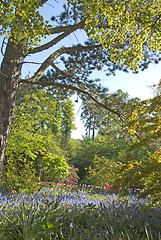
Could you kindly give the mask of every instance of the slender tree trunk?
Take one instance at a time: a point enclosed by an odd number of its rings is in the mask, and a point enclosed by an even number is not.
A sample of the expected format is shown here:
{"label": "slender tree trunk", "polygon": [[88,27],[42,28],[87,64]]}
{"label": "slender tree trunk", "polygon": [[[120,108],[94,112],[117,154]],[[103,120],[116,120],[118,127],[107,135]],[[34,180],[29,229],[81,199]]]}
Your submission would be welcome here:
{"label": "slender tree trunk", "polygon": [[16,97],[21,76],[22,63],[24,59],[22,45],[21,47],[16,46],[13,42],[9,40],[6,49],[4,57],[1,65],[0,72],[0,186],[3,182],[3,176],[2,178],[3,169],[3,165],[7,141],[11,127],[12,122],[14,113],[16,98]]}
{"label": "slender tree trunk", "polygon": [[95,117],[93,117],[93,133],[92,138],[94,141],[95,135]]}
{"label": "slender tree trunk", "polygon": [[56,105],[55,118],[57,118],[57,114],[59,109],[59,101],[58,99]]}
{"label": "slender tree trunk", "polygon": [[93,141],[95,137],[95,128],[93,126],[93,130],[91,131],[93,131],[92,136]]}

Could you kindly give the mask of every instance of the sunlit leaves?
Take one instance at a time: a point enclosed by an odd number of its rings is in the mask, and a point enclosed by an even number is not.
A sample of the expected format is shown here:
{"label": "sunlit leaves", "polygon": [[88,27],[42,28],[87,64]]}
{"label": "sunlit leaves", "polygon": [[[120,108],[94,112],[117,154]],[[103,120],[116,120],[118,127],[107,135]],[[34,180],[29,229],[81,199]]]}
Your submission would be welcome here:
{"label": "sunlit leaves", "polygon": [[112,160],[110,160],[104,157],[101,157],[95,156],[91,165],[89,166],[87,174],[87,177],[86,177],[89,183],[93,185],[104,186],[105,186],[106,183],[110,183],[111,184],[113,180],[116,176],[116,174],[118,170],[121,166],[122,165],[121,163],[117,163]]}
{"label": "sunlit leaves", "polygon": [[[24,174],[22,170],[26,171],[26,168],[31,166],[34,169],[28,169],[34,171],[39,180],[47,180],[62,181],[68,173],[68,165],[65,156],[66,152],[60,148],[60,143],[63,136],[62,130],[64,127],[64,117],[62,109],[65,105],[72,115],[68,114],[68,119],[71,123],[72,121],[69,116],[73,115],[73,110],[71,102],[69,99],[62,101],[60,96],[59,101],[55,98],[53,93],[49,94],[50,91],[34,88],[21,93],[17,100],[17,105],[15,111],[14,121],[12,127],[6,151],[5,168],[5,174],[8,174],[9,179],[7,180],[11,182],[15,179],[20,179],[14,181],[19,181]],[[57,107],[59,102],[59,108]],[[69,126],[69,132],[71,130]]]}
{"label": "sunlit leaves", "polygon": [[[138,70],[138,63],[142,61],[144,53],[143,54],[144,44],[148,44],[150,50],[159,51],[161,50],[160,44],[161,38],[161,22],[160,18],[161,14],[161,0],[143,0],[145,1],[137,0],[126,1],[118,0],[111,1],[109,0],[100,0],[88,1],[82,0],[78,2],[84,6],[84,13],[81,13],[86,17],[85,29],[88,35],[92,37],[97,42],[101,42],[103,47],[109,50],[111,54],[111,60],[123,65],[124,66],[128,66],[134,70]],[[7,37],[11,37],[16,42],[25,42],[25,48],[28,48],[40,42],[42,36],[44,36],[47,31],[48,23],[44,21],[38,10],[41,5],[41,0],[8,0],[6,1],[1,1],[0,12],[0,35],[4,34]],[[73,4],[77,4],[78,0],[67,0]]]}
{"label": "sunlit leaves", "polygon": [[116,178],[114,184],[116,188],[116,189],[120,186],[122,187],[123,191],[128,193],[128,188],[140,189],[140,196],[144,196],[151,195],[155,200],[159,200],[161,196],[160,194],[161,190],[161,174],[160,176],[161,168],[161,149],[160,149],[151,154],[149,152],[149,158],[145,160],[139,161],[130,161],[128,164],[124,164],[121,169],[120,167],[119,173]]}
{"label": "sunlit leaves", "polygon": [[157,87],[156,92],[154,98],[139,102],[140,103],[135,104],[135,108],[132,113],[127,119],[129,132],[133,134],[138,134],[139,138],[135,143],[133,143],[129,150],[137,149],[142,147],[144,148],[150,146],[152,153],[148,152],[148,154],[144,160],[140,158],[140,161],[134,161],[124,165],[121,170],[116,180],[116,186],[121,183],[124,188],[129,188],[133,187],[142,189],[141,194],[142,196],[151,195],[157,199],[159,199],[160,195],[161,185],[161,174],[160,176],[161,168],[161,150],[160,146],[161,140],[161,103],[160,86],[160,82]]}
{"label": "sunlit leaves", "polygon": [[53,181],[53,178],[55,182],[58,181],[58,182],[63,180],[66,178],[64,177],[68,175],[68,169],[69,167],[64,157],[63,156],[59,156],[55,154],[47,153],[46,153],[45,157],[44,155],[41,162],[42,170],[43,180],[48,181]]}
{"label": "sunlit leaves", "polygon": [[[159,51],[161,50],[161,44],[160,46],[161,36],[161,23],[160,19],[161,15],[161,1],[159,0],[141,1],[143,0],[128,0],[124,1],[120,0],[109,1],[99,0],[89,1],[81,0],[82,4],[85,6],[86,10],[86,27],[85,27],[87,34],[95,39],[95,41],[101,42],[104,47],[110,50],[112,56],[110,60],[118,62],[125,66],[126,65],[133,69],[138,70],[138,64],[143,58],[143,48],[145,43],[149,45],[150,50]],[[70,2],[77,2],[78,0]]]}
{"label": "sunlit leaves", "polygon": [[44,21],[43,17],[42,17],[38,11],[39,6],[41,6],[40,0],[32,1],[34,0],[8,0],[6,1],[1,1],[0,12],[0,35],[4,34],[7,38],[9,37],[14,41],[17,43],[21,43],[24,44],[25,42],[25,48],[28,48],[40,42],[42,36],[44,36],[45,32],[46,32],[48,23]]}
{"label": "sunlit leaves", "polygon": [[136,132],[140,133],[140,137],[141,139],[135,144],[139,146],[143,145],[150,144],[156,145],[157,141],[161,138],[161,95],[159,94],[155,96],[154,97],[154,98],[139,102],[135,107],[135,109],[132,113],[127,119],[129,132],[134,133],[135,135]]}

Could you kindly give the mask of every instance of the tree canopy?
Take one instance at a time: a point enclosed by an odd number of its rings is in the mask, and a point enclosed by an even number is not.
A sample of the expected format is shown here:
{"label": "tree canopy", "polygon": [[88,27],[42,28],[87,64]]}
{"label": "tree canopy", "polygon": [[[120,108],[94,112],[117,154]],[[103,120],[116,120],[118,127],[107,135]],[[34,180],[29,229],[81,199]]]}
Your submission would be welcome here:
{"label": "tree canopy", "polygon": [[[149,1],[139,1],[141,0],[127,1],[118,0],[114,1],[106,1],[102,0],[98,1],[86,1],[82,0],[81,2],[85,7],[87,16],[85,24],[85,28],[89,36],[92,36],[97,42],[101,42],[103,46],[110,50],[111,55],[111,60],[118,61],[123,65],[127,65],[134,69],[138,69],[137,64],[142,60],[143,56],[143,48],[147,45],[150,50],[159,51],[161,50],[160,42],[161,38],[160,31],[161,33],[161,21],[160,17],[161,13],[160,6],[160,1],[153,0]],[[78,2],[77,0],[74,2]]]}
{"label": "tree canopy", "polygon": [[35,0],[37,1],[29,0],[26,1],[22,0],[19,1],[15,0],[9,0],[5,1],[1,1],[0,12],[0,24],[1,26],[0,31],[0,35],[4,35],[8,38],[12,38],[13,41],[23,44],[24,38],[26,43],[25,44],[27,48],[34,45],[39,43],[41,38],[44,36],[48,27],[48,23],[44,21],[43,17],[39,13],[38,9],[41,5],[47,1]]}

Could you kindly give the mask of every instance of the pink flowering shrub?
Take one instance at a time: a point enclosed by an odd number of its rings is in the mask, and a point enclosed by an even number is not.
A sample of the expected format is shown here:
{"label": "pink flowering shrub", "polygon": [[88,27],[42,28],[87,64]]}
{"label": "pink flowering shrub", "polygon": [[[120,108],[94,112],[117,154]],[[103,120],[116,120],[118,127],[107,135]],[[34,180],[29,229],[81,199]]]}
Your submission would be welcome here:
{"label": "pink flowering shrub", "polygon": [[71,164],[69,170],[68,168],[69,174],[67,177],[67,184],[69,184],[74,185],[72,184],[76,185],[78,184],[78,182],[79,178],[77,174],[78,170],[78,168],[75,168],[73,164]]}
{"label": "pink flowering shrub", "polygon": [[105,185],[106,191],[110,191],[111,187],[109,184],[110,183],[105,183]]}

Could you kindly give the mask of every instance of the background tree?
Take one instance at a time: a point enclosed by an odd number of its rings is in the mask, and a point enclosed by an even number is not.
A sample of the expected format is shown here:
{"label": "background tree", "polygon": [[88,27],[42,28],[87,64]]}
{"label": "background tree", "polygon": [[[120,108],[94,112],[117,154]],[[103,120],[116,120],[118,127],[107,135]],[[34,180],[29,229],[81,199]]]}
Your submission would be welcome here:
{"label": "background tree", "polygon": [[69,99],[67,99],[63,101],[62,112],[61,129],[62,134],[61,141],[61,145],[63,149],[68,149],[70,140],[71,138],[71,130],[75,129],[74,120],[74,114],[72,101]]}
{"label": "background tree", "polygon": [[[68,167],[65,149],[61,145],[62,139],[64,142],[64,134],[62,129],[66,128],[67,125],[63,126],[64,120],[64,115],[63,111],[64,105],[69,111],[68,120],[72,125],[68,126],[68,135],[66,138],[67,142],[73,126],[73,105],[68,98],[62,101],[62,105],[58,112],[57,107],[57,102],[52,93],[52,97],[49,91],[34,87],[20,94],[17,100],[17,106],[15,110],[15,115],[13,124],[7,147],[5,163],[4,180],[8,186],[26,187],[26,182],[29,186],[29,180],[34,180],[34,176],[41,181],[63,181],[66,177],[68,173]],[[54,114],[57,110],[57,115]]]}
{"label": "background tree", "polygon": [[121,167],[121,163],[117,163],[114,161],[112,161],[104,157],[99,157],[95,156],[92,163],[87,170],[86,181],[87,179],[88,184],[91,184],[95,186],[106,186],[107,182],[109,185],[112,184],[117,175],[117,173],[120,167]]}
{"label": "background tree", "polygon": [[[103,59],[108,59],[108,65],[113,61],[112,65],[116,68],[125,69],[129,67],[138,70],[138,61],[142,61],[139,67],[148,66],[149,58],[153,57],[153,52],[157,52],[160,48],[159,40],[160,34],[160,10],[159,1],[146,1],[127,2],[118,1],[114,2],[108,1],[96,1],[92,2],[80,1],[67,1],[72,3],[65,8],[65,12],[55,19],[55,26],[53,27],[44,21],[39,12],[39,8],[45,4],[48,0],[30,0],[26,1],[8,0],[6,1],[1,1],[0,16],[0,25],[1,23],[0,33],[4,38],[2,46],[3,58],[0,71],[0,183],[2,183],[2,174],[3,164],[6,146],[13,118],[18,88],[24,84],[30,84],[46,86],[48,85],[70,89],[89,96],[94,100],[99,103],[98,99],[93,97],[90,92],[90,85],[92,89],[93,86],[86,78],[80,79],[79,71],[77,71],[73,68],[68,71],[67,66],[63,71],[59,69],[55,60],[61,59],[58,57],[74,54],[81,52],[87,52],[86,57],[91,54],[94,49],[98,51],[100,58],[104,55]],[[22,67],[27,56],[41,52],[57,44],[78,29],[84,29],[94,40],[87,43],[68,47],[58,45],[40,66],[30,79],[21,79]],[[55,71],[56,77],[51,81],[39,81],[46,69],[51,66]],[[42,37],[46,37],[50,35],[54,37],[46,43],[36,47]],[[98,67],[99,56],[93,65],[94,70],[100,68],[100,63]],[[102,103],[99,105],[110,110],[107,105]],[[159,55],[155,56],[159,59]]]}
{"label": "background tree", "polygon": [[160,149],[153,154],[149,154],[149,158],[139,161],[134,160],[129,162],[121,167],[117,173],[117,176],[115,180],[114,179],[114,184],[113,189],[117,191],[120,186],[122,187],[122,190],[124,194],[129,194],[129,189],[133,189],[133,191],[139,190],[138,194],[142,197],[146,197],[144,196],[150,195],[153,200],[159,200],[160,202],[161,193],[160,195],[161,187],[161,178],[160,174],[161,170],[161,154]]}
{"label": "background tree", "polygon": [[[81,180],[81,181],[85,181],[85,177],[87,173],[86,169],[93,165],[92,164],[97,154],[98,158],[104,157],[110,161],[115,162],[126,163],[132,161],[137,161],[139,162],[147,159],[149,152],[154,153],[154,148],[150,145],[146,145],[142,148],[141,144],[139,149],[133,147],[136,142],[141,138],[141,135],[137,136],[135,134],[131,134],[130,128],[118,117],[114,114],[107,110],[100,108],[89,99],[86,98],[83,102],[83,110],[82,115],[85,123],[87,123],[85,126],[88,127],[88,121],[89,121],[91,114],[98,120],[95,123],[97,127],[98,132],[95,139],[89,137],[85,137],[81,142],[77,149],[76,154],[70,156],[70,160],[75,166],[79,168],[78,174]],[[138,98],[132,99],[129,98],[128,93],[119,90],[115,93],[111,94],[107,93],[102,95],[102,100],[106,100],[109,107],[113,106],[114,111],[118,109],[118,114],[124,112],[125,120],[129,121],[130,117],[141,102]],[[140,131],[136,130],[138,131],[140,135]]]}
{"label": "background tree", "polygon": [[[94,1],[76,0],[72,0],[73,3],[81,3],[85,7],[87,16],[88,16],[85,23],[85,27],[88,35],[93,37],[96,42],[101,42],[104,47],[110,49],[111,56],[111,60],[118,61],[123,65],[127,65],[134,69],[138,69],[138,63],[143,59],[144,53],[144,44],[147,43],[150,50],[160,50],[160,32],[161,28],[160,23],[160,1],[152,1],[148,2],[136,1],[132,2],[126,1],[120,1],[115,2],[107,1]],[[124,49],[125,45],[127,47]]]}
{"label": "background tree", "polygon": [[87,138],[87,137],[80,141],[75,149],[74,153],[69,155],[69,162],[79,169],[78,174],[79,178],[80,176],[80,181],[84,182],[86,176],[87,170],[89,167],[93,162],[96,155],[98,156],[98,158],[104,157],[110,161],[113,162],[127,163],[129,161],[136,160],[138,161],[146,159],[147,155],[147,151],[152,151],[153,153],[153,149],[149,147],[141,148],[139,149],[131,148],[131,146],[134,142],[135,141],[131,137],[127,138],[127,135],[124,139],[122,136],[117,137],[113,134],[114,135],[106,135],[98,134],[96,138],[94,140],[90,138]]}
{"label": "background tree", "polygon": [[160,101],[161,103],[160,86],[160,82],[155,90],[155,94],[152,99],[148,99],[144,101],[140,101],[135,107],[134,111],[131,114],[128,119],[129,123],[129,131],[135,135],[135,131],[139,132],[140,138],[135,140],[131,146],[130,145],[129,151],[134,149],[138,151],[142,147],[146,148],[149,147],[149,151],[147,156],[143,159],[137,160],[134,158],[132,162],[131,161],[124,165],[120,171],[120,173],[117,178],[115,183],[117,185],[121,183],[126,191],[128,187],[137,187],[142,189],[141,196],[144,196],[150,194],[153,198],[160,199],[161,181],[160,173],[161,169],[161,150],[160,146],[161,140],[161,108]]}
{"label": "background tree", "polygon": [[[95,112],[93,108],[95,107],[91,99],[85,99],[87,100],[83,101],[82,105],[81,120],[83,121],[86,132],[86,136],[90,138],[91,137],[92,137],[94,141],[94,139],[96,135],[96,130],[98,129],[97,124],[98,126],[98,121],[100,121],[101,116],[99,114],[96,109]],[[92,130],[92,135],[91,133]]]}
{"label": "background tree", "polygon": [[[81,119],[83,120],[87,132],[90,132],[90,130],[99,130],[99,133],[106,134],[113,134],[116,136],[120,134],[124,134],[122,133],[127,131],[123,128],[126,124],[126,118],[125,118],[123,122],[116,114],[106,109],[101,108],[90,99],[86,98],[87,99],[83,100],[82,107]],[[126,117],[133,109],[129,109],[128,110],[126,106],[126,111],[125,113],[124,109],[127,104],[127,103],[131,102],[131,105],[140,100],[138,98],[132,99],[130,99],[128,93],[124,93],[121,89],[117,90],[118,91],[114,93],[110,93],[107,91],[109,90],[104,88],[102,92],[103,93],[99,92],[101,100],[99,101],[105,102],[109,107],[118,112],[118,115],[121,115],[124,110],[124,116]],[[115,134],[117,131],[117,135]],[[90,133],[89,136],[90,138]]]}
{"label": "background tree", "polygon": [[140,133],[141,138],[135,143],[140,146],[145,145],[149,145],[155,148],[159,148],[160,144],[161,136],[161,104],[160,106],[161,100],[160,88],[160,84],[159,82],[156,92],[155,96],[151,99],[148,99],[140,102],[136,105],[134,110],[127,120],[128,120],[129,131],[134,135],[136,131]]}

